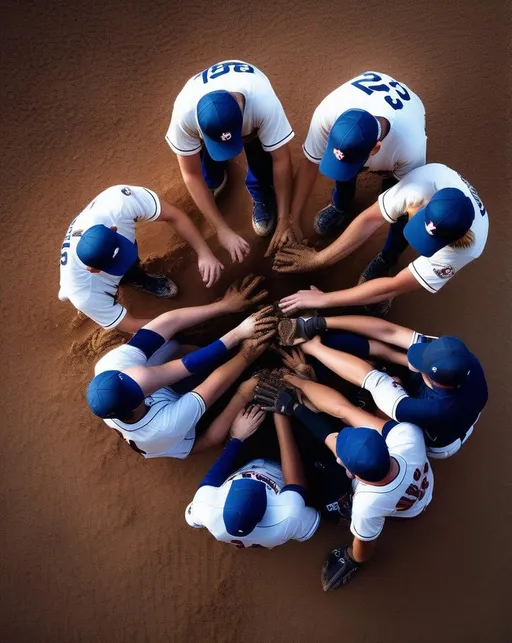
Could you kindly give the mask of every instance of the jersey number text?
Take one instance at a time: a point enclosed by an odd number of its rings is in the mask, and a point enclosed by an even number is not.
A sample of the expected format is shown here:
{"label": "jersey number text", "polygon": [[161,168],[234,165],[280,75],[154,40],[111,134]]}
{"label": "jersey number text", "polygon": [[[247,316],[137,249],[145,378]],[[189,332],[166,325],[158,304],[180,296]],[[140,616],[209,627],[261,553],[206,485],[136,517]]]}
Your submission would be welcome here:
{"label": "jersey number text", "polygon": [[195,78],[201,77],[205,85],[209,80],[213,80],[232,71],[239,73],[254,73],[254,67],[244,63],[233,61],[228,61],[226,62],[217,64],[205,70],[199,74],[197,74]]}
{"label": "jersey number text", "polygon": [[[381,76],[372,72],[364,72],[362,76],[353,81],[351,84],[368,95],[370,95],[375,92],[385,92],[388,94],[383,99],[395,110],[399,110],[403,108],[403,101],[407,102],[411,98],[406,88],[395,80],[389,81],[389,85],[384,82],[376,84],[383,80]],[[397,94],[398,98],[394,97],[393,94]]]}

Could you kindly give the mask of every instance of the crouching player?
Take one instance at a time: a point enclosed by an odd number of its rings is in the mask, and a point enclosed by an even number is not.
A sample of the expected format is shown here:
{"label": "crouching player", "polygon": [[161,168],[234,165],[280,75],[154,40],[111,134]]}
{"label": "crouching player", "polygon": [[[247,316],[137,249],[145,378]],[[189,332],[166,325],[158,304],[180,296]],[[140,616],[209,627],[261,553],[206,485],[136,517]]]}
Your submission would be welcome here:
{"label": "crouching player", "polygon": [[[222,314],[237,312],[260,300],[266,293],[250,295],[261,279],[245,280],[240,288],[232,287],[221,301],[208,305],[181,309],[164,313],[140,329],[128,343],[110,351],[95,366],[95,376],[88,387],[87,398],[91,410],[112,428],[116,429],[135,450],[146,458],[165,457],[186,458],[191,452],[197,453],[222,442],[228,431],[220,432],[212,427],[203,435],[196,437],[196,425],[203,414],[236,380],[242,373],[265,349],[268,341],[275,331],[273,318],[268,316],[271,306],[253,314],[218,340],[179,359],[168,361],[179,349],[179,344],[171,338],[179,331]],[[172,386],[194,374],[201,374],[207,379],[190,383],[187,393],[177,392]],[[227,362],[228,351],[242,343],[241,351]]]}
{"label": "crouching player", "polygon": [[[255,399],[263,408],[270,408],[280,413],[297,417],[317,439],[325,444],[336,457],[337,464],[345,468],[347,476],[352,480],[352,500],[347,515],[354,538],[351,544],[333,550],[323,564],[321,578],[324,591],[329,591],[346,584],[369,559],[374,551],[375,543],[382,531],[387,517],[412,518],[422,513],[431,500],[433,491],[433,475],[427,458],[423,434],[415,424],[380,419],[352,405],[343,395],[324,385],[288,374],[282,387],[269,387],[259,392]],[[296,387],[315,408],[340,420],[339,431],[333,431],[333,426],[323,414],[316,413],[299,402],[294,390],[283,388],[287,385]],[[332,489],[331,496],[342,495],[344,490]]]}

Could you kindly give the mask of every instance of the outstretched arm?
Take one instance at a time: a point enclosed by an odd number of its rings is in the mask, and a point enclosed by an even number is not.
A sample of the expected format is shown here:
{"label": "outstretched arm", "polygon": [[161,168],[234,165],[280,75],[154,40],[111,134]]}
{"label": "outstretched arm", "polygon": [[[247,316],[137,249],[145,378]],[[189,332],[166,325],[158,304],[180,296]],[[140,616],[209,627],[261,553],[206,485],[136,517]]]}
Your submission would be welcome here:
{"label": "outstretched arm", "polygon": [[290,210],[290,216],[293,230],[298,242],[303,240],[301,224],[301,214],[314,186],[319,170],[319,165],[312,162],[307,158],[303,157],[300,162],[294,179],[292,200]]}
{"label": "outstretched arm", "polygon": [[328,330],[344,330],[366,336],[367,337],[397,346],[404,349],[408,349],[412,341],[414,335],[414,331],[408,328],[374,317],[355,315],[348,315],[336,317],[325,317]]}
{"label": "outstretched arm", "polygon": [[372,365],[358,357],[326,346],[321,343],[318,337],[301,345],[303,352],[316,358],[331,370],[344,379],[355,385],[360,387],[368,373],[375,369]]}
{"label": "outstretched arm", "polygon": [[160,199],[161,207],[161,213],[158,219],[166,221],[174,228],[181,238],[187,242],[194,250],[197,253],[199,270],[204,283],[209,287],[218,280],[224,267],[216,258],[197,228],[192,221],[184,212]]}
{"label": "outstretched arm", "polygon": [[288,239],[289,221],[290,203],[292,187],[293,174],[290,150],[290,145],[286,144],[271,152],[273,164],[273,178],[277,209],[277,226],[265,255],[268,256],[280,248]]}
{"label": "outstretched arm", "polygon": [[281,463],[285,485],[299,485],[306,489],[306,481],[303,467],[298,448],[295,442],[290,421],[288,417],[274,413],[274,420],[280,449]]}

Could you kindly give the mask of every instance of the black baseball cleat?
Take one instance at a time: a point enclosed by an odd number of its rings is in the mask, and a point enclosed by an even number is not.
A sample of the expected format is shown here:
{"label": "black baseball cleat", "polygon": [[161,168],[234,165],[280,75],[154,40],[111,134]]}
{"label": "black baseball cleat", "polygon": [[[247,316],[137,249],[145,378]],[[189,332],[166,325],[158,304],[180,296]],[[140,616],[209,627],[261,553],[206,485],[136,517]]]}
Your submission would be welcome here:
{"label": "black baseball cleat", "polygon": [[178,286],[169,278],[159,275],[145,273],[136,280],[129,283],[144,292],[151,295],[162,298],[174,298],[178,293]]}
{"label": "black baseball cleat", "polygon": [[322,237],[331,237],[342,229],[345,218],[345,211],[338,208],[332,203],[318,212],[314,220],[314,230],[316,234]]}
{"label": "black baseball cleat", "polygon": [[345,585],[351,580],[358,570],[360,566],[348,553],[348,545],[341,549],[339,548],[332,550],[322,567],[321,576],[322,587],[325,592],[331,591]]}

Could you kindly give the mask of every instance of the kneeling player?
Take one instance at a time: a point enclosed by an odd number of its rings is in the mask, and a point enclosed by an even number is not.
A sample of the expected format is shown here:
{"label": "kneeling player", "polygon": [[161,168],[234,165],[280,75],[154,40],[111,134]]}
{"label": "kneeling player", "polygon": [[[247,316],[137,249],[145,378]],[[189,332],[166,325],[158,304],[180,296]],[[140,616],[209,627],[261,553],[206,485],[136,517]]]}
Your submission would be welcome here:
{"label": "kneeling player", "polygon": [[[372,555],[376,539],[380,536],[387,517],[411,518],[419,515],[431,501],[433,490],[433,475],[427,458],[424,440],[421,430],[413,424],[382,420],[354,406],[342,395],[327,386],[289,374],[284,380],[290,385],[299,389],[311,404],[319,410],[342,420],[337,433],[323,415],[315,413],[300,404],[294,392],[283,388],[263,391],[254,399],[265,408],[271,408],[281,413],[296,416],[311,432],[333,452],[339,465],[344,467],[348,477],[352,479],[352,503],[347,515],[354,538],[352,544],[333,550],[323,564],[321,577],[324,591],[329,591],[346,584]],[[331,495],[342,495],[333,489]]]}
{"label": "kneeling player", "polygon": [[[259,280],[255,279],[244,289],[231,289],[221,301],[209,305],[181,309],[164,313],[138,331],[128,343],[111,351],[97,362],[95,376],[88,388],[87,397],[90,408],[110,426],[118,431],[133,448],[147,458],[164,457],[186,458],[191,452],[197,453],[222,442],[228,431],[220,431],[213,426],[203,435],[196,438],[196,425],[203,414],[236,380],[242,373],[264,350],[273,332],[274,321],[268,314],[270,307],[252,315],[231,331],[210,345],[168,362],[169,357],[178,350],[179,344],[169,339],[181,330],[219,315],[239,311],[260,299],[262,294],[250,298],[250,293]],[[206,379],[197,385],[191,384],[187,393],[181,394],[171,387],[193,374],[205,374]],[[242,348],[237,355],[214,370],[217,365],[225,360],[228,352],[242,341]]]}
{"label": "kneeling player", "polygon": [[185,512],[186,522],[194,528],[206,527],[217,540],[233,544],[241,548],[250,547],[273,548],[292,539],[303,541],[313,536],[319,524],[320,514],[305,503],[305,479],[301,461],[288,418],[276,415],[275,422],[281,457],[281,465],[268,460],[255,459],[236,471],[236,462],[243,449],[243,441],[252,434],[262,422],[265,414],[256,407],[240,411],[231,428],[231,440],[221,455],[201,482],[198,490]]}
{"label": "kneeling player", "polygon": [[[306,320],[287,321],[296,334],[306,338],[328,330],[343,330],[351,333],[327,333],[323,336],[324,346],[318,337],[301,345],[303,352],[314,357],[342,378],[369,391],[379,409],[389,417],[401,422],[411,422],[421,427],[424,432],[428,455],[432,458],[446,458],[456,453],[472,434],[474,426],[487,402],[488,392],[484,372],[478,360],[458,338],[448,336],[437,338],[422,335],[413,330],[376,318],[360,316],[342,316],[326,318],[317,317]],[[401,384],[388,374],[375,369],[365,359],[383,359],[408,368]]]}

